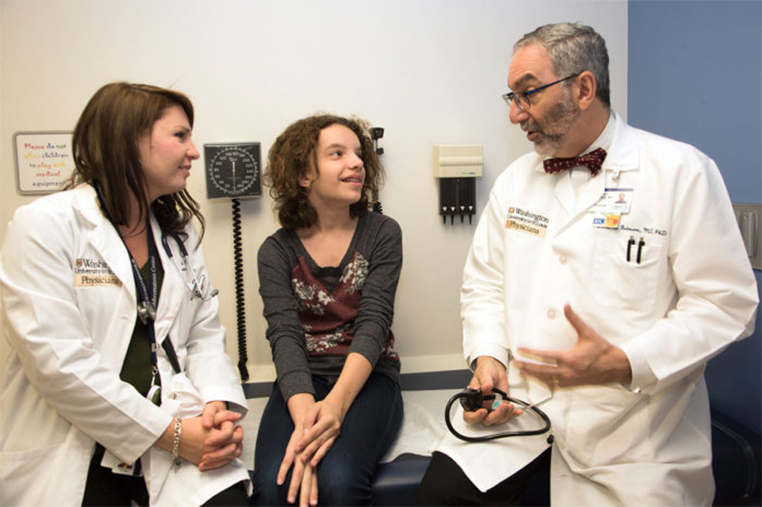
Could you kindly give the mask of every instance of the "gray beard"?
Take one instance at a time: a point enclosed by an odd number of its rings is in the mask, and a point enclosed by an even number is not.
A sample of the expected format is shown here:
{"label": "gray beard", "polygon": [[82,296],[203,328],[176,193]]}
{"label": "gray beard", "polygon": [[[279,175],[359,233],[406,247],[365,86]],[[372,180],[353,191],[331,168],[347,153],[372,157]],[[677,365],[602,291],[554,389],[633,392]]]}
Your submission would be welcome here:
{"label": "gray beard", "polygon": [[528,130],[537,130],[542,134],[538,140],[533,141],[535,150],[537,154],[543,157],[554,155],[559,150],[566,140],[568,134],[572,127],[576,122],[580,114],[580,109],[564,96],[564,100],[555,105],[549,112],[546,118],[546,126],[542,129],[540,124],[536,123],[537,128]]}

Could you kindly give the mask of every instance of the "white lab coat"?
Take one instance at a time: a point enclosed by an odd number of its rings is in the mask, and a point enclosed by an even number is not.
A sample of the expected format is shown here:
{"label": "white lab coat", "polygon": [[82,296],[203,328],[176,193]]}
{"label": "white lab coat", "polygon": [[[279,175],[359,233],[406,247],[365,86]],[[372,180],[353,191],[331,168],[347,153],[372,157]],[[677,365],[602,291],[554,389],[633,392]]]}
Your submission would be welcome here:
{"label": "white lab coat", "polygon": [[[118,379],[136,319],[136,290],[127,251],[111,223],[101,213],[94,190],[87,184],[76,189],[47,196],[19,208],[8,227],[0,263],[0,286],[6,320],[0,398],[0,506],[81,506],[89,464],[97,440],[114,461],[132,463],[141,458],[152,505],[199,505],[223,489],[248,478],[246,467],[238,460],[216,471],[200,472],[196,466],[186,462],[178,468],[172,467],[169,453],[151,446],[174,419],[199,415],[206,401],[227,400],[231,408],[245,414],[246,404],[239,379],[224,347],[225,333],[219,321],[217,297],[206,302],[190,297],[162,246],[159,224],[151,217],[155,241],[165,273],[155,323],[156,339],[160,343],[169,333],[184,373],[175,375],[163,349],[158,350],[163,402],[160,407],[143,398],[134,388]],[[186,245],[194,271],[206,274],[199,238],[192,226],[188,226]],[[176,258],[180,249],[170,240]]]}
{"label": "white lab coat", "polygon": [[[722,178],[713,161],[692,147],[629,127],[614,113],[615,130],[601,174],[591,180],[576,199],[569,174],[544,174],[540,157],[533,153],[521,157],[499,176],[478,225],[466,264],[461,299],[466,363],[486,354],[507,364],[511,394],[534,403],[550,394],[544,385],[523,378],[508,360],[520,345],[542,349],[566,349],[576,344],[576,333],[563,315],[563,305],[567,302],[586,323],[628,355],[633,375],[630,389],[617,385],[558,389],[541,407],[551,418],[555,440],[551,468],[551,501],[553,505],[625,506],[710,505],[713,499],[709,405],[703,373],[706,362],[734,341],[752,334],[758,300],[756,284]],[[511,438],[480,444],[462,442],[448,435],[438,448],[453,458],[483,492],[512,474],[548,447],[544,436]],[[591,209],[607,188],[633,189],[630,212],[622,214],[619,229],[595,228]],[[636,262],[637,243],[643,238],[641,263]],[[626,261],[628,239],[634,237],[630,262]]]}

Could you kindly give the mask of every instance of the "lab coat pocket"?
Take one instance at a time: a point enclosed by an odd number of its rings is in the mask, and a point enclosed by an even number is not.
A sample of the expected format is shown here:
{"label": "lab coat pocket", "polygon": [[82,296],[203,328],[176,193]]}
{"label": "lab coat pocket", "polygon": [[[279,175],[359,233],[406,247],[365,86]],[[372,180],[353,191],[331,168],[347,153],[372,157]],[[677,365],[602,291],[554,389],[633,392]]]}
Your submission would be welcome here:
{"label": "lab coat pocket", "polygon": [[645,304],[651,304],[655,300],[658,274],[661,264],[657,252],[661,251],[663,240],[659,237],[651,236],[644,238],[637,236],[633,237],[613,231],[603,230],[595,239],[594,260],[591,277],[591,296],[599,304],[605,307],[615,307],[620,308],[639,307]]}
{"label": "lab coat pocket", "polygon": [[[65,467],[67,446],[63,444],[26,451],[0,452],[0,505],[18,505],[29,502],[43,502],[44,495],[42,491],[34,491],[35,477],[57,477],[61,475],[62,466]],[[27,503],[31,505],[41,505],[41,503]]]}
{"label": "lab coat pocket", "polygon": [[635,393],[618,386],[601,386],[574,390],[571,406],[576,407],[568,413],[567,451],[582,468],[614,464],[634,460],[648,461],[652,456],[652,452],[647,415],[648,396],[640,393]]}

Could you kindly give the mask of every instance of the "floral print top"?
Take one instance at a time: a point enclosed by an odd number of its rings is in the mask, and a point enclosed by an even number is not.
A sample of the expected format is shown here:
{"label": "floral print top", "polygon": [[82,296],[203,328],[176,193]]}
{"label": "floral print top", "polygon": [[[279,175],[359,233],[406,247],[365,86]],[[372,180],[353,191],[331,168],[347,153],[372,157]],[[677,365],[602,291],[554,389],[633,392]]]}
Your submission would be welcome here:
{"label": "floral print top", "polygon": [[314,262],[294,231],[282,229],[265,240],[259,251],[258,264],[265,317],[268,324],[266,336],[269,341],[281,391],[286,399],[295,393],[312,392],[311,374],[339,375],[348,354],[354,352],[362,354],[374,367],[374,371],[386,374],[398,381],[400,368],[399,355],[394,349],[395,337],[391,329],[396,291],[402,264],[401,230],[394,219],[370,212],[360,216],[351,244],[339,266],[321,267]]}
{"label": "floral print top", "polygon": [[[292,283],[300,320],[305,331],[306,349],[309,354],[347,354],[354,335],[354,321],[358,310],[363,289],[368,276],[369,264],[366,258],[360,253],[355,251],[350,262],[345,266],[337,285],[330,291],[313,275],[304,256],[300,257],[297,265],[292,272]],[[381,357],[399,361],[397,353],[393,351],[394,337],[390,328]]]}

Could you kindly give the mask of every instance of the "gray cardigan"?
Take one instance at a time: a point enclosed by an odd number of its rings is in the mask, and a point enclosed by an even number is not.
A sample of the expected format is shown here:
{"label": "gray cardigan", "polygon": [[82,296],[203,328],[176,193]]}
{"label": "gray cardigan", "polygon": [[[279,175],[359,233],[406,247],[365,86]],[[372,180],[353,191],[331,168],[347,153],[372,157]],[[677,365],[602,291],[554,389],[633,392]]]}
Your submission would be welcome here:
{"label": "gray cardigan", "polygon": [[[350,344],[346,353],[355,352],[364,356],[374,367],[374,371],[385,374],[398,382],[400,369],[399,357],[393,348],[393,335],[390,329],[393,317],[395,295],[402,265],[402,238],[400,226],[391,217],[369,212],[360,217],[351,244],[338,267],[321,267],[314,262],[293,230],[281,229],[265,240],[258,252],[259,291],[264,303],[264,315],[268,324],[266,336],[270,344],[280,388],[285,400],[297,393],[314,393],[311,375],[339,375],[345,362],[346,354],[317,353],[308,346],[308,335],[311,328],[305,309],[301,275],[305,273],[317,281],[317,287],[313,285],[307,288],[323,291],[322,299],[330,298],[334,288],[348,277],[357,274],[361,283],[361,293],[354,320],[337,331],[344,332],[349,325]],[[362,273],[356,273],[355,258],[362,259]]]}

